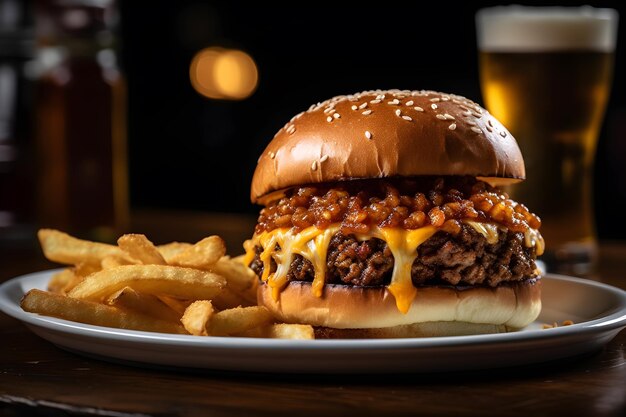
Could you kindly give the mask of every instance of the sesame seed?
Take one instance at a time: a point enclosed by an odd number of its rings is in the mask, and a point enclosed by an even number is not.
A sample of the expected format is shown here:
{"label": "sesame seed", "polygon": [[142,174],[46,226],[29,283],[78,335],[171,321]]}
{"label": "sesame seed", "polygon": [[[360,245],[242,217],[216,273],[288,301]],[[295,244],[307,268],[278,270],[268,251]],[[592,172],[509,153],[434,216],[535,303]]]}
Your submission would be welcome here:
{"label": "sesame seed", "polygon": [[405,105],[408,106],[412,106],[414,103],[414,101],[412,100],[410,100],[406,102]]}
{"label": "sesame seed", "polygon": [[431,104],[431,108],[434,110],[438,108],[439,107],[435,104]]}
{"label": "sesame seed", "polygon": [[323,155],[320,159],[320,163],[322,163],[326,161],[327,159],[328,161],[329,156],[327,155]]}
{"label": "sesame seed", "polygon": [[506,137],[507,135],[505,131],[501,131],[503,132],[500,132],[500,134],[502,137]]}
{"label": "sesame seed", "polygon": [[408,121],[412,121],[412,118],[410,116],[404,115],[402,117],[403,119]]}
{"label": "sesame seed", "polygon": [[351,108],[352,110],[356,110],[359,108],[355,105],[352,105]]}
{"label": "sesame seed", "polygon": [[423,112],[425,110],[422,107],[416,106],[415,105],[414,109],[419,112]]}
{"label": "sesame seed", "polygon": [[381,102],[381,100],[379,99],[373,99],[375,100],[371,100],[370,103],[373,104],[377,104]]}
{"label": "sesame seed", "polygon": [[466,123],[468,125],[472,126],[476,126],[476,123],[471,120],[467,120]]}
{"label": "sesame seed", "polygon": [[446,102],[450,100],[450,98],[446,96],[444,96],[443,98],[442,96],[442,101],[446,101]]}
{"label": "sesame seed", "polygon": [[393,105],[397,105],[399,104],[399,100],[397,99],[393,99],[393,100],[388,102],[387,104]]}
{"label": "sesame seed", "polygon": [[455,120],[455,118],[449,114],[445,113],[444,116],[447,120]]}
{"label": "sesame seed", "polygon": [[365,131],[365,136],[367,139],[371,139],[372,137],[372,135],[370,131]]}
{"label": "sesame seed", "polygon": [[455,123],[453,123],[448,126],[449,130],[455,130],[457,126]]}
{"label": "sesame seed", "polygon": [[470,110],[466,110],[462,113],[466,116],[468,116],[472,115],[472,114]]}
{"label": "sesame seed", "polygon": [[275,153],[271,151],[270,151],[268,155],[269,155],[270,159],[274,159],[275,157]]}
{"label": "sesame seed", "polygon": [[356,97],[351,97],[350,96],[349,101],[354,102],[354,101],[358,101],[358,98]]}
{"label": "sesame seed", "polygon": [[365,109],[363,108],[367,107],[367,102],[362,103],[359,107],[359,109]]}
{"label": "sesame seed", "polygon": [[436,114],[436,118],[442,120],[446,120],[446,117],[444,115],[440,114]]}
{"label": "sesame seed", "polygon": [[472,113],[473,116],[477,118],[480,118],[481,116],[481,114],[479,113]]}
{"label": "sesame seed", "polygon": [[339,113],[335,113],[334,112],[333,117],[337,119],[341,117]]}
{"label": "sesame seed", "polygon": [[480,128],[476,127],[472,126],[474,127],[471,127],[471,130],[476,133],[480,133],[478,134],[482,133],[482,130]]}
{"label": "sesame seed", "polygon": [[362,114],[364,115],[368,115],[372,113],[372,110],[368,110],[370,109],[363,111]]}
{"label": "sesame seed", "polygon": [[295,130],[295,125],[291,125],[287,130],[287,132],[291,135],[295,132],[296,128]]}
{"label": "sesame seed", "polygon": [[313,161],[312,166],[311,164],[311,168],[313,171],[317,170],[317,161]]}
{"label": "sesame seed", "polygon": [[428,101],[434,102],[435,103],[440,101],[440,98],[432,98]]}
{"label": "sesame seed", "polygon": [[395,113],[397,116],[401,116],[401,110],[399,109],[398,108],[395,112]]}
{"label": "sesame seed", "polygon": [[326,120],[328,121],[326,122],[332,122],[333,118],[332,116],[328,116]]}

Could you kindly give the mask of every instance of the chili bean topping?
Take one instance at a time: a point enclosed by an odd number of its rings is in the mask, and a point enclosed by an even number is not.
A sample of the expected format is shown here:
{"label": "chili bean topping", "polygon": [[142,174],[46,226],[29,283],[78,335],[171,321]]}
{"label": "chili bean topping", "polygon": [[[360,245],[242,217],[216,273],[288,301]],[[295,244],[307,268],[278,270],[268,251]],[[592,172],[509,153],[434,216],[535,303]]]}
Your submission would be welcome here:
{"label": "chili bean topping", "polygon": [[430,225],[443,228],[450,233],[460,230],[459,221],[463,219],[501,224],[514,232],[525,232],[529,228],[540,229],[541,219],[522,204],[514,201],[504,192],[472,177],[456,177],[418,177],[414,178],[354,180],[295,188],[287,191],[284,197],[261,210],[255,230],[256,234],[280,228],[293,228],[301,230],[314,225],[322,229],[339,222],[343,234],[368,232],[372,226],[384,227],[400,227],[406,229],[416,229]]}

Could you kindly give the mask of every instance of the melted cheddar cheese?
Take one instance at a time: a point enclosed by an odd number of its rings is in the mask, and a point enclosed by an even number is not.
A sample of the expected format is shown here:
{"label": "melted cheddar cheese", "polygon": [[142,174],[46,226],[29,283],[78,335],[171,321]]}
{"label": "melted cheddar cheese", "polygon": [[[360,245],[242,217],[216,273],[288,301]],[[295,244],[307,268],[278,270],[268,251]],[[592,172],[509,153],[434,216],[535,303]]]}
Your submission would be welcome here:
{"label": "melted cheddar cheese", "polygon": [[[256,235],[244,244],[246,251],[244,262],[248,266],[255,257],[255,247],[259,245],[263,249],[259,257],[263,265],[263,272],[261,277],[272,289],[273,299],[278,300],[280,292],[288,283],[287,275],[295,254],[300,255],[313,265],[315,273],[312,285],[314,296],[321,297],[325,280],[326,260],[329,243],[333,235],[339,231],[339,223],[323,229],[313,226],[298,232],[285,228],[276,229]],[[367,234],[354,234],[357,240],[362,241],[377,237],[386,242],[394,258],[394,265],[391,281],[387,288],[395,298],[397,307],[402,313],[407,313],[418,290],[412,285],[411,268],[418,255],[417,248],[440,229],[433,226],[427,226],[419,229],[412,230],[372,227]],[[489,244],[498,242],[498,230],[503,227],[495,224],[464,220],[465,223],[484,236]],[[543,254],[544,244],[542,237],[537,230],[530,229],[525,233],[524,240],[526,247],[535,247],[538,255]],[[275,273],[270,273],[272,259],[277,267]]]}
{"label": "melted cheddar cheese", "polygon": [[[498,233],[498,229],[507,230],[502,226],[491,223],[482,223],[469,220],[464,220],[463,222],[471,227],[476,231],[484,236],[489,244],[495,244],[498,240],[499,236]],[[543,254],[545,247],[544,240],[539,231],[531,228],[528,228],[524,234],[524,242],[526,247],[530,248],[535,247],[537,256],[539,256]]]}

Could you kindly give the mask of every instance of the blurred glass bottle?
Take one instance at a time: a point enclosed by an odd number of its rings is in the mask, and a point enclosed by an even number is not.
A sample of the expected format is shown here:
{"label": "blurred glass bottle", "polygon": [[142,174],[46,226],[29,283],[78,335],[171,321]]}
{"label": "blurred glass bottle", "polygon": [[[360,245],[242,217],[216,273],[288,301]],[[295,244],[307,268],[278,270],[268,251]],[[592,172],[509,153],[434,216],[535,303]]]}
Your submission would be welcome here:
{"label": "blurred glass bottle", "polygon": [[117,64],[115,23],[117,19],[116,6],[111,0],[38,0],[35,11],[36,33],[38,49],[35,69],[36,77],[36,140],[38,153],[37,210],[39,226],[58,228],[87,238],[110,241],[126,229],[128,222],[127,160],[126,153],[126,91],[125,80]]}
{"label": "blurred glass bottle", "polygon": [[28,241],[32,235],[33,210],[32,138],[30,126],[32,125],[32,83],[25,76],[25,69],[33,58],[34,50],[32,13],[29,3],[18,0],[0,0],[0,244],[14,244]]}

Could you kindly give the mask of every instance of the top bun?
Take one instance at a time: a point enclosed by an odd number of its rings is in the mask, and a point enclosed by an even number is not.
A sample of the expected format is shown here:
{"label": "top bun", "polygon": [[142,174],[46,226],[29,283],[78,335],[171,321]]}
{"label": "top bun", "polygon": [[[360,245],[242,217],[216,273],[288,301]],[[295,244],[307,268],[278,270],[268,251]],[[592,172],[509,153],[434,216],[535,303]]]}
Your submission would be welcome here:
{"label": "top bun", "polygon": [[506,128],[478,104],[462,96],[430,91],[375,90],[344,96],[338,96],[314,105],[310,109],[295,116],[278,132],[261,155],[252,180],[251,199],[253,203],[265,204],[274,199],[273,192],[296,186],[354,179],[435,175],[468,175],[477,177],[496,186],[519,181],[525,178],[524,162],[516,141]]}

